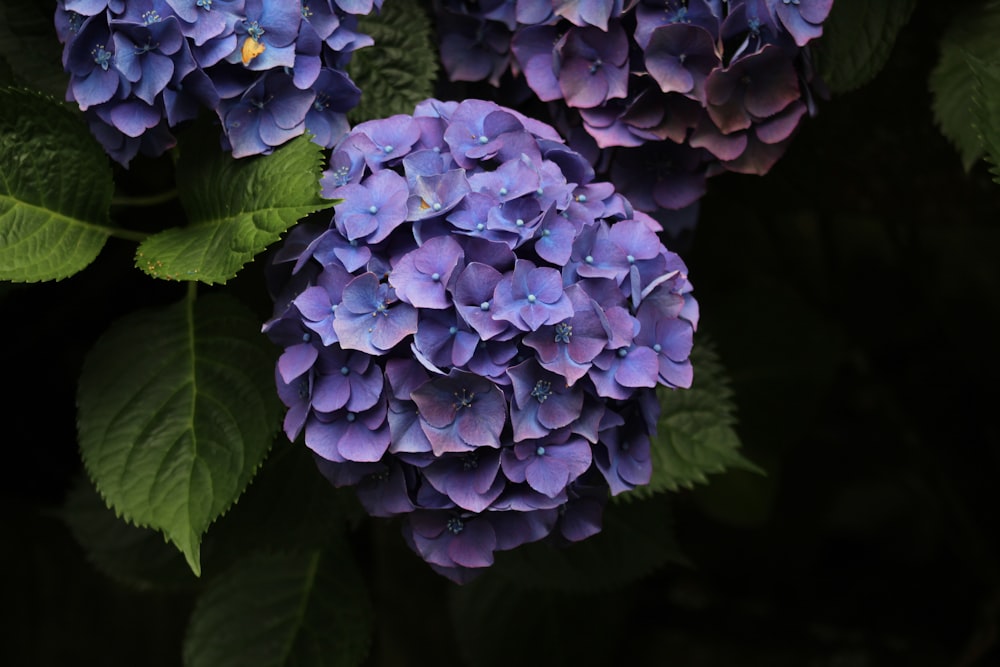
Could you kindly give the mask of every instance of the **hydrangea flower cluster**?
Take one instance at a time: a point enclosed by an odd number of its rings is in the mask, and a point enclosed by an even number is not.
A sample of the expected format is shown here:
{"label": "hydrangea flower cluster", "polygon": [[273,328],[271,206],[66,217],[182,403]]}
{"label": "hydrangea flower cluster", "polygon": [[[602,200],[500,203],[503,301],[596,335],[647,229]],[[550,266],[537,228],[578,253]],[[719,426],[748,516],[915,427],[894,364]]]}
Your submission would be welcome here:
{"label": "hydrangea flower cluster", "polygon": [[657,386],[688,387],[693,377],[689,354],[699,313],[683,261],[659,241],[660,226],[596,176],[590,162],[565,144],[553,127],[488,101],[421,101],[414,113],[360,123],[334,148],[323,181],[324,195],[341,200],[328,224],[296,226],[273,258],[275,315],[263,328],[283,350],[276,367],[277,390],[288,409],[283,428],[291,441],[302,435],[329,479],[337,486],[355,485],[361,502],[374,517],[402,516],[406,540],[433,568],[460,582],[493,563],[494,552],[542,539],[577,541],[599,532],[606,498],[650,481],[650,439],[658,419]]}
{"label": "hydrangea flower cluster", "polygon": [[806,45],[819,36],[833,0],[481,0],[440,0],[437,5],[441,21],[441,53],[443,65],[452,81],[488,81],[497,86],[505,72],[513,72],[541,101],[550,103],[556,123],[574,146],[598,164],[608,163],[609,178],[636,207],[647,212],[682,209],[698,202],[705,191],[706,177],[724,171],[763,174],[781,157],[802,116],[813,111],[811,87],[818,88]]}
{"label": "hydrangea flower cluster", "polygon": [[269,153],[275,147],[308,130],[319,144],[329,148],[349,130],[345,114],[358,103],[361,93],[344,70],[353,50],[372,44],[371,38],[356,31],[358,17],[381,7],[381,0],[59,0],[54,22],[63,48],[62,62],[70,77],[66,99],[76,102],[85,113],[94,134],[113,158],[126,166],[139,151],[156,157],[176,142],[170,130],[207,108],[215,112],[221,125],[224,147],[238,157]]}

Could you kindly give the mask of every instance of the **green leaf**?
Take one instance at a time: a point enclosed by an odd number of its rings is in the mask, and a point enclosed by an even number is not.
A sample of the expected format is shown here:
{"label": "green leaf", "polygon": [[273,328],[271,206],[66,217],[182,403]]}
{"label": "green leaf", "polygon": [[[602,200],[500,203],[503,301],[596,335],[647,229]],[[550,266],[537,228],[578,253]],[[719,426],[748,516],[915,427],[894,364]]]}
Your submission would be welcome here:
{"label": "green leaf", "polygon": [[210,524],[235,502],[255,473],[268,450],[280,421],[280,406],[273,388],[273,359],[269,343],[259,334],[259,323],[254,316],[227,296],[212,295],[198,300],[188,299],[167,308],[137,312],[115,323],[94,346],[85,360],[78,392],[78,425],[80,446],[86,468],[106,502],[131,523],[160,530],[184,553],[193,572],[200,574],[200,541]]}
{"label": "green leaf", "polygon": [[69,76],[64,70],[61,61],[61,47],[58,41],[53,18],[56,11],[56,3],[52,0],[5,0],[0,5],[0,55],[8,64],[15,80],[20,84],[62,99],[68,86]]}
{"label": "green leaf", "polygon": [[736,420],[729,381],[713,347],[700,341],[694,347],[691,357],[694,368],[694,381],[690,389],[673,390],[660,387],[658,391],[661,409],[656,435],[650,445],[653,470],[651,483],[616,497],[627,500],[649,496],[655,493],[691,488],[697,483],[708,483],[707,475],[735,468],[759,472],[758,468],[744,458],[740,452],[740,441],[733,427]]}
{"label": "green leaf", "polygon": [[899,32],[908,21],[916,5],[916,0],[836,0],[823,27],[823,35],[816,45],[820,75],[833,93],[844,93],[856,89],[874,78],[886,64]]}
{"label": "green leaf", "polygon": [[64,279],[82,270],[97,257],[110,233],[106,228],[114,186],[110,166],[104,152],[91,135],[79,115],[55,100],[31,91],[0,88],[0,281],[29,282]]}
{"label": "green leaf", "polygon": [[198,584],[182,554],[165,541],[164,536],[156,531],[131,525],[117,517],[101,498],[90,479],[81,473],[73,481],[64,504],[59,513],[95,568],[111,579],[137,590],[182,589]]}
{"label": "green leaf", "polygon": [[494,568],[497,574],[523,586],[572,592],[591,592],[613,590],[638,580],[668,563],[688,564],[676,541],[673,529],[673,516],[668,496],[661,494],[631,503],[611,503],[606,507],[601,532],[581,542],[558,547],[547,541],[527,544],[510,551],[497,553]]}
{"label": "green leaf", "polygon": [[344,546],[335,550],[313,550],[301,553],[251,555],[211,582],[198,601],[192,615],[184,645],[184,663],[187,667],[350,667],[360,664],[368,654],[373,628],[371,602],[348,549]]}
{"label": "green leaf", "polygon": [[978,132],[983,147],[995,182],[1000,183],[1000,48],[993,61],[987,63],[970,56],[969,63],[976,81],[973,98],[973,108],[975,119],[975,128]]}
{"label": "green leaf", "polygon": [[323,150],[306,136],[300,136],[269,155],[238,159],[216,148],[217,142],[197,132],[188,143],[182,143],[177,168],[177,185],[182,205],[189,217],[188,225],[162,231],[146,239],[136,251],[136,265],[151,276],[172,280],[200,281],[208,284],[223,283],[234,277],[248,262],[274,242],[298,219],[335,203],[320,197],[319,182]]}
{"label": "green leaf", "polygon": [[964,169],[968,172],[983,153],[984,146],[975,125],[973,97],[977,80],[969,63],[970,59],[988,62],[997,60],[1000,55],[997,38],[1000,33],[1000,3],[992,1],[970,8],[958,15],[941,38],[939,59],[929,77],[929,86],[933,96],[932,107],[935,121],[944,135],[958,149]]}
{"label": "green leaf", "polygon": [[423,2],[416,0],[396,0],[386,4],[381,13],[359,17],[359,31],[374,37],[375,47],[362,49],[353,53],[348,68],[349,75],[362,91],[361,102],[348,114],[350,121],[355,122],[401,114],[412,114],[417,103],[432,96],[439,67],[439,57],[434,43],[432,25]]}

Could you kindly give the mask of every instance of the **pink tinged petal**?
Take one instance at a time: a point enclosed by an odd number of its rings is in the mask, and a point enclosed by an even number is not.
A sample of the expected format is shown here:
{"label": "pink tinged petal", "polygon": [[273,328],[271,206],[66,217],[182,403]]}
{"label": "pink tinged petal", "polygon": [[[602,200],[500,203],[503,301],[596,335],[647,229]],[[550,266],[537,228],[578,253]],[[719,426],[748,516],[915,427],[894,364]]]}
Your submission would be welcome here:
{"label": "pink tinged petal", "polygon": [[538,403],[533,401],[522,409],[511,408],[511,419],[513,430],[513,439],[516,444],[526,440],[539,439],[548,435],[551,431],[544,427],[537,419]]}
{"label": "pink tinged petal", "polygon": [[547,496],[552,497],[565,490],[569,476],[568,470],[559,462],[545,460],[544,457],[538,457],[529,463],[526,469],[526,480],[531,488]]}
{"label": "pink tinged petal", "polygon": [[819,24],[826,20],[831,10],[833,4],[833,0],[802,0],[798,7],[798,11],[806,21],[815,24]]}
{"label": "pink tinged petal", "polygon": [[304,132],[304,120],[290,128],[281,128],[277,124],[264,121],[260,123],[258,130],[261,140],[271,147],[278,146],[300,135]]}
{"label": "pink tinged petal", "polygon": [[416,332],[418,317],[416,309],[404,303],[396,303],[384,313],[375,317],[375,324],[370,330],[370,339],[373,346],[381,351],[387,351],[391,349],[408,336]]}
{"label": "pink tinged petal", "polygon": [[456,418],[456,429],[458,434],[464,442],[473,447],[485,447],[500,448],[500,434],[506,422],[505,409],[503,413],[495,410],[488,410],[481,406],[474,406],[472,408],[463,410],[464,414],[459,414]]}
{"label": "pink tinged petal", "polygon": [[351,387],[347,380],[339,374],[327,375],[318,375],[314,383],[311,402],[313,407],[320,412],[332,412],[345,406],[351,394]]}
{"label": "pink tinged petal", "polygon": [[340,463],[346,462],[344,458],[338,453],[337,444],[341,435],[340,430],[329,423],[321,421],[314,417],[310,417],[306,423],[305,428],[305,445],[323,459]]}
{"label": "pink tinged petal", "polygon": [[538,405],[538,421],[544,426],[550,429],[556,429],[570,424],[580,416],[583,402],[583,393],[578,392],[554,393]]}
{"label": "pink tinged petal", "polygon": [[417,405],[421,420],[433,428],[446,428],[454,422],[458,411],[458,405],[452,396],[446,391],[436,386],[433,381],[420,387],[412,393],[412,399]]}
{"label": "pink tinged petal", "polygon": [[473,512],[483,512],[498,498],[506,486],[506,482],[504,476],[498,476],[494,473],[485,489],[480,490],[462,480],[460,484],[458,479],[447,486],[447,490],[443,491],[457,505],[463,509]]}
{"label": "pink tinged petal", "polygon": [[662,355],[660,355],[659,373],[660,381],[669,386],[679,388],[689,388],[693,380],[693,368],[690,361],[676,362]]}
{"label": "pink tinged petal", "polygon": [[110,118],[113,125],[127,136],[134,137],[139,137],[149,129],[157,125],[162,119],[160,111],[154,107],[138,101],[119,103],[110,113]]}
{"label": "pink tinged petal", "polygon": [[277,367],[282,379],[286,384],[290,384],[313,366],[318,356],[318,351],[316,347],[308,343],[304,343],[291,346],[285,350],[279,358]]}
{"label": "pink tinged petal", "polygon": [[657,383],[659,365],[656,352],[646,347],[634,347],[629,349],[627,355],[618,366],[614,375],[615,381],[626,387],[655,387]]}
{"label": "pink tinged petal", "polygon": [[332,314],[330,298],[328,291],[322,286],[314,285],[307,288],[294,299],[293,303],[305,319],[316,322],[331,316]]}
{"label": "pink tinged petal", "polygon": [[600,106],[611,96],[611,87],[606,74],[602,71],[605,66],[597,66],[584,59],[576,58],[564,64],[559,73],[559,85],[567,104],[572,107],[585,109]]}
{"label": "pink tinged petal", "polygon": [[398,401],[390,400],[387,416],[392,441],[388,451],[392,453],[422,453],[432,451],[431,444],[421,427],[418,413],[414,404],[407,401]]}
{"label": "pink tinged petal", "polygon": [[482,518],[465,521],[464,526],[459,533],[452,538],[448,546],[448,556],[457,564],[465,567],[478,568],[491,566],[494,561],[493,553],[497,547],[497,538],[494,530],[488,521]]}
{"label": "pink tinged petal", "polygon": [[354,314],[370,314],[376,310],[379,300],[378,292],[379,284],[378,278],[374,273],[366,272],[353,279],[345,286],[342,296],[342,306]]}
{"label": "pink tinged petal", "polygon": [[660,87],[661,91],[665,93],[673,92],[688,93],[694,88],[694,78],[691,74],[676,58],[664,57],[653,60],[648,58],[646,62],[648,72]]}
{"label": "pink tinged petal", "polygon": [[283,430],[290,441],[294,442],[302,431],[309,413],[310,408],[306,402],[302,401],[290,407],[287,412],[283,421]]}
{"label": "pink tinged petal", "polygon": [[691,136],[689,142],[692,147],[705,149],[721,160],[733,160],[743,153],[748,143],[746,132],[735,132],[727,135],[722,133],[712,122],[702,122]]}
{"label": "pink tinged petal", "polygon": [[422,419],[420,424],[423,431],[431,446],[432,451],[435,456],[440,456],[446,453],[466,453],[471,451],[476,448],[469,445],[460,438],[456,432],[456,426],[453,424],[440,428],[432,426]]}
{"label": "pink tinged petal", "polygon": [[361,239],[371,234],[378,228],[378,221],[375,216],[367,212],[341,213],[338,222],[338,226],[342,228],[346,237],[350,240]]}
{"label": "pink tinged petal", "polygon": [[781,1],[777,3],[776,11],[778,18],[795,40],[796,45],[802,49],[808,42],[821,36],[823,31],[822,24],[830,10],[832,4],[831,0],[810,3],[809,0],[804,0],[807,4],[787,5]]}
{"label": "pink tinged petal", "polygon": [[780,113],[765,122],[759,124],[754,128],[757,138],[765,144],[775,144],[789,138],[798,126],[801,119],[807,109],[804,103],[798,100]]}
{"label": "pink tinged petal", "polygon": [[382,374],[378,366],[373,364],[366,374],[360,375],[354,371],[348,376],[351,380],[350,385],[350,396],[345,406],[348,411],[359,412],[367,410],[375,405],[383,394],[384,383],[382,379]]}
{"label": "pink tinged petal", "polygon": [[372,429],[359,419],[349,420],[349,416],[356,413],[348,413],[348,418],[343,419],[348,425],[337,445],[339,454],[346,460],[357,462],[376,462],[380,460],[389,447],[391,440],[388,424],[384,424],[377,429]]}
{"label": "pink tinged petal", "polygon": [[344,313],[339,309],[333,323],[333,327],[338,339],[341,348],[361,351],[376,356],[380,355],[382,351],[372,345],[370,335],[372,331],[372,316],[368,314],[354,314]]}
{"label": "pink tinged petal", "polygon": [[451,360],[453,366],[465,366],[475,353],[480,340],[479,336],[467,331],[456,332],[452,349],[452,356]]}

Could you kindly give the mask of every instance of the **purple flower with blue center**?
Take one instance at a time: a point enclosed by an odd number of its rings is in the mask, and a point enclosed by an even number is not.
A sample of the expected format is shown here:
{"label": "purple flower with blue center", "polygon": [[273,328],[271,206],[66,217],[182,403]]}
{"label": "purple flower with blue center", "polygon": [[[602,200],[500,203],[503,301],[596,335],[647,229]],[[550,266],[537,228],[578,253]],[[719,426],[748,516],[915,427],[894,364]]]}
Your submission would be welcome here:
{"label": "purple flower with blue center", "polygon": [[234,157],[242,157],[273,152],[273,148],[303,133],[305,117],[314,100],[314,93],[298,89],[290,76],[278,69],[267,73],[237,99],[227,100],[220,104],[219,114],[226,131],[226,136]]}
{"label": "purple flower with blue center", "polygon": [[410,395],[418,408],[422,425],[436,455],[446,452],[469,452],[481,447],[500,448],[500,436],[507,419],[508,410],[506,400],[500,388],[490,380],[466,371],[452,369],[447,376],[437,376],[418,388]]}
{"label": "purple flower with blue center", "polygon": [[391,349],[408,336],[416,331],[417,311],[411,306],[398,300],[390,286],[381,282],[374,273],[366,272],[355,278],[344,287],[342,304],[338,307],[333,324],[341,346],[350,349],[355,349],[376,356]]}
{"label": "purple flower with blue center", "polygon": [[654,386],[672,389],[689,385],[689,354],[698,313],[684,263],[658,240],[659,225],[601,180],[587,160],[559,139],[555,129],[491,102],[426,100],[413,113],[359,124],[332,149],[323,191],[340,199],[327,225],[293,227],[286,246],[274,253],[275,314],[264,330],[283,350],[277,365],[277,390],[288,410],[284,431],[292,438],[303,432],[323,474],[335,484],[355,486],[362,505],[374,516],[400,516],[406,542],[439,573],[461,583],[492,564],[494,553],[546,538],[560,544],[597,533],[605,498],[641,484],[656,416]]}

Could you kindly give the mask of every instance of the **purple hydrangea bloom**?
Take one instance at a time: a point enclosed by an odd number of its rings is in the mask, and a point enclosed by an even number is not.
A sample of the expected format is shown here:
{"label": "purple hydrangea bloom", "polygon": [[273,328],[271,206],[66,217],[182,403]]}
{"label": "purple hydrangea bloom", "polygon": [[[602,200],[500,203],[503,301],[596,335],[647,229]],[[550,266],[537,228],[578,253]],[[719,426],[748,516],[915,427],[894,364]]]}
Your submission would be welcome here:
{"label": "purple hydrangea bloom", "polygon": [[360,91],[344,71],[354,50],[372,43],[371,37],[354,32],[358,15],[376,10],[382,3],[362,0],[338,8],[323,0],[311,8],[292,2],[258,0],[58,0],[55,16],[56,33],[63,45],[62,61],[70,76],[66,96],[86,112],[92,131],[111,156],[126,167],[138,152],[156,157],[175,144],[170,130],[208,108],[218,116],[222,130],[220,145],[238,157],[270,153],[273,149],[308,130],[316,143],[332,148],[349,130],[346,114],[360,101]]}
{"label": "purple hydrangea bloom", "polygon": [[[488,81],[498,88],[505,73],[547,106],[553,121],[570,144],[619,189],[636,193],[631,204],[671,227],[685,224],[697,215],[696,203],[705,192],[705,177],[727,171],[763,174],[779,159],[804,114],[796,112],[800,103],[812,114],[816,113],[810,97],[824,90],[812,68],[808,50],[811,41],[819,37],[834,0],[566,0],[470,3],[455,1],[435,3],[440,19],[442,65],[452,81]],[[641,167],[647,156],[684,154],[680,160],[660,159],[653,177]],[[648,146],[649,150],[638,156],[629,153]],[[488,41],[490,48],[473,52]]]}
{"label": "purple hydrangea bloom", "polygon": [[493,562],[494,553],[536,540],[576,541],[598,532],[605,498],[648,482],[650,434],[657,420],[656,386],[677,389],[690,384],[689,353],[699,314],[683,262],[659,241],[659,225],[596,176],[588,161],[560,140],[554,129],[490,101],[425,101],[409,114],[359,124],[333,149],[323,188],[341,200],[326,226],[296,226],[275,255],[275,313],[264,330],[283,351],[277,365],[277,391],[288,409],[284,430],[291,439],[304,433],[305,444],[318,456],[319,468],[334,484],[355,486],[361,503],[373,516],[402,516],[405,541],[437,571],[461,583]]}

